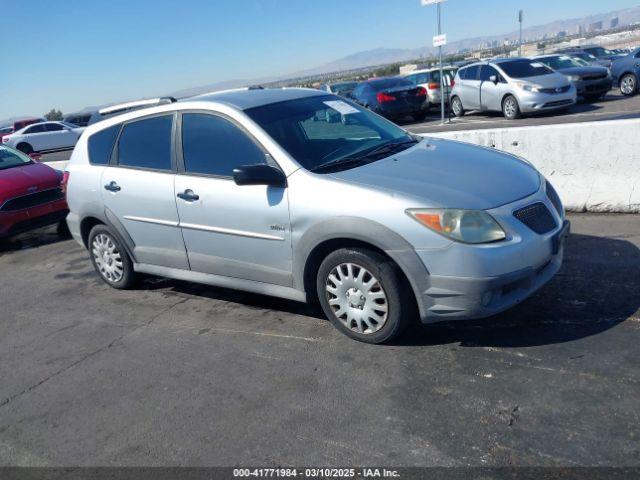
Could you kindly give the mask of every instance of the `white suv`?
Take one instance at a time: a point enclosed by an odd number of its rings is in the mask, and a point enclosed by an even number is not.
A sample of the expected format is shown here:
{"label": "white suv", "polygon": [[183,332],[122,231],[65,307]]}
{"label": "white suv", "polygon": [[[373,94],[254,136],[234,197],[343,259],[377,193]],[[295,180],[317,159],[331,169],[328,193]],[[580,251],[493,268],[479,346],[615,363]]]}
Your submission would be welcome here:
{"label": "white suv", "polygon": [[83,132],[84,128],[73,124],[56,121],[49,121],[30,125],[2,138],[3,144],[21,151],[26,154],[37,153],[42,154],[72,150]]}

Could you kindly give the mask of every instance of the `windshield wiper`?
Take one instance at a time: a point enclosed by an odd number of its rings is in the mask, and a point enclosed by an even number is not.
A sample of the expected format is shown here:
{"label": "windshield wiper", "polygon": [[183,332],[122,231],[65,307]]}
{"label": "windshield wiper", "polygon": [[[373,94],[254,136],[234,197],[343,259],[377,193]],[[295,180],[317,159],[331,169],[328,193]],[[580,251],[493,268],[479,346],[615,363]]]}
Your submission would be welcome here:
{"label": "windshield wiper", "polygon": [[328,170],[338,166],[349,166],[369,163],[376,160],[382,159],[385,155],[394,153],[406,149],[408,145],[418,144],[419,140],[413,139],[400,142],[389,142],[378,146],[370,150],[365,151],[358,155],[339,158],[317,166],[311,169],[312,172],[318,172]]}

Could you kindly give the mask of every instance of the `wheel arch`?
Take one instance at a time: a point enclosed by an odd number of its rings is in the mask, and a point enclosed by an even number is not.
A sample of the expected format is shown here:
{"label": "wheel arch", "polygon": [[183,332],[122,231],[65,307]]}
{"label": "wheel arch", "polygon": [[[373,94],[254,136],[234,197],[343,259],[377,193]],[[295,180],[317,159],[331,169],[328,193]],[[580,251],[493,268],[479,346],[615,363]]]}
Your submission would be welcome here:
{"label": "wheel arch", "polygon": [[16,144],[16,149],[24,153],[21,147],[28,146],[32,153],[36,151],[32,148],[34,147],[27,141],[21,140]]}
{"label": "wheel arch", "polygon": [[429,273],[412,246],[402,237],[388,228],[376,222],[359,218],[349,217],[342,217],[319,223],[311,228],[300,238],[294,251],[294,285],[305,292],[309,301],[316,299],[316,279],[318,269],[321,263],[328,254],[341,248],[363,248],[372,250],[390,259],[399,269],[404,278],[413,290],[415,299],[422,317],[423,311],[422,293],[429,287]]}

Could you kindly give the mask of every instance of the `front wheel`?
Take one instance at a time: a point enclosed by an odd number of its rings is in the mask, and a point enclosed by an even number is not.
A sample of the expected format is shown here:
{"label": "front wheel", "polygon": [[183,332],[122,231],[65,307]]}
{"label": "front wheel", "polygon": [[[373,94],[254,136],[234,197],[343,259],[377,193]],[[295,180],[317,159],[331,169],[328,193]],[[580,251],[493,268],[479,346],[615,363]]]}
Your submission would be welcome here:
{"label": "front wheel", "polygon": [[367,343],[378,344],[387,342],[399,336],[415,315],[415,301],[408,286],[397,266],[389,259],[376,252],[358,248],[339,249],[327,256],[320,266],[317,277],[317,287],[318,297],[324,312],[336,328],[351,338]]}
{"label": "front wheel", "polygon": [[88,243],[92,264],[102,280],[110,286],[117,289],[127,289],[132,287],[139,278],[133,268],[133,263],[119,241],[105,225],[98,225],[93,227],[89,235]]}
{"label": "front wheel", "polygon": [[633,74],[626,74],[621,78],[620,85],[620,90],[623,95],[627,96],[631,96],[635,94],[637,90],[637,77]]}
{"label": "front wheel", "polygon": [[521,114],[519,106],[517,99],[514,96],[510,95],[504,99],[502,108],[504,117],[508,120],[514,120],[520,118]]}
{"label": "front wheel", "polygon": [[459,118],[464,116],[465,114],[464,108],[462,103],[458,96],[452,98],[451,103],[451,109],[454,115]]}

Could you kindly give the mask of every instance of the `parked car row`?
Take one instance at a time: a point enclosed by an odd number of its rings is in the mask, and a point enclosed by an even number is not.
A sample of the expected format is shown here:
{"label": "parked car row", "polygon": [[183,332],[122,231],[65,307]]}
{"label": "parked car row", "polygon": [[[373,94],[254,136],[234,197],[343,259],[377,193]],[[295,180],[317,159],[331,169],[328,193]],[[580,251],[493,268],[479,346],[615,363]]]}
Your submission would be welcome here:
{"label": "parked car row", "polygon": [[580,97],[586,101],[596,101],[601,99],[615,86],[625,95],[631,95],[637,92],[640,72],[640,48],[629,52],[608,50],[598,45],[564,50],[531,58],[496,58],[465,65],[460,68],[448,66],[443,69],[444,78],[440,78],[439,67],[414,71],[397,77],[374,78],[361,83],[347,82],[325,85],[321,89],[338,94],[393,120],[411,116],[416,122],[424,119],[431,108],[440,107],[442,96],[453,115],[460,117],[468,111],[502,112],[505,118],[512,120],[526,114],[569,109]]}

